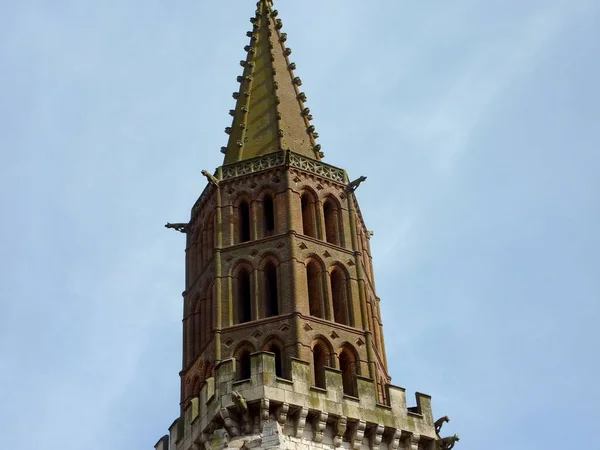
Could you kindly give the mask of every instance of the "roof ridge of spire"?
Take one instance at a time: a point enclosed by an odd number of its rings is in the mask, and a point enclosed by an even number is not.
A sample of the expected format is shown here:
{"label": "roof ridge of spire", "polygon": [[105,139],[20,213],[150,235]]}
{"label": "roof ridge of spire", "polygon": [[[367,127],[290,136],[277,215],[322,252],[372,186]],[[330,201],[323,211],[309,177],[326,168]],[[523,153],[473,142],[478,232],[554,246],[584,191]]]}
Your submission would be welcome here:
{"label": "roof ridge of spire", "polygon": [[246,59],[239,62],[244,72],[236,78],[240,84],[240,89],[232,95],[236,101],[235,109],[229,111],[233,118],[231,126],[224,129],[229,136],[228,146],[221,148],[225,155],[224,165],[266,154],[288,149],[317,160],[323,158],[320,145],[315,142],[318,136],[310,122],[313,118],[305,104],[307,95],[298,88],[302,85],[301,78],[295,75],[296,64],[290,61],[291,49],[286,46],[287,34],[282,32],[283,22],[278,17],[278,11],[274,9],[272,0],[258,0],[255,16],[250,19],[254,29],[247,32],[250,42],[244,48],[247,53]]}

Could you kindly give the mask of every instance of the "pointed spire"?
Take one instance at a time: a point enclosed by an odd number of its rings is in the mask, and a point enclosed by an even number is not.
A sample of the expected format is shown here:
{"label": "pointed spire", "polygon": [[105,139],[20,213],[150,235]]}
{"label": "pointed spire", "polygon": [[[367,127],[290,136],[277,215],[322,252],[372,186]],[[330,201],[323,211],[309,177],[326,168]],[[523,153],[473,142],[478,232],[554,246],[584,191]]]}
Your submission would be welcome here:
{"label": "pointed spire", "polygon": [[305,106],[306,96],[300,89],[302,82],[295,74],[296,64],[290,61],[291,49],[286,46],[287,34],[282,31],[282,22],[278,15],[278,11],[273,9],[271,0],[260,0],[257,4],[256,16],[250,19],[253,28],[247,34],[251,41],[245,48],[247,58],[239,63],[243,68],[243,74],[237,78],[241,88],[232,95],[236,101],[235,109],[229,112],[233,117],[233,124],[225,130],[229,137],[228,145],[221,150],[225,154],[224,165],[282,150],[289,150],[314,159],[320,159],[324,156],[315,140],[318,136],[310,122],[312,118],[309,108]]}

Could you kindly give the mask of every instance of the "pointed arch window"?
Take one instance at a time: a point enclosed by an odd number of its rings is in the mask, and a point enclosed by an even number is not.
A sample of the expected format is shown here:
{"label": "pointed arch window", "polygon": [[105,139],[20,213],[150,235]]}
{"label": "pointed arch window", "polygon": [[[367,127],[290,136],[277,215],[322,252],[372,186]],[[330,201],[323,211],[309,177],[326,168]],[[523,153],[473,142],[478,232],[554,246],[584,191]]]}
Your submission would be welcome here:
{"label": "pointed arch window", "polygon": [[282,355],[282,351],[280,345],[276,344],[277,343],[273,343],[266,346],[264,350],[274,354],[275,358],[275,368],[276,376],[282,378],[284,377],[284,373]]}
{"label": "pointed arch window", "polygon": [[322,283],[321,276],[321,268],[317,262],[313,261],[309,261],[306,267],[307,287],[308,291],[309,309],[309,315],[321,318],[325,318]]}
{"label": "pointed arch window", "polygon": [[250,355],[251,353],[249,349],[245,349],[241,351],[236,359],[236,376],[237,380],[245,380],[251,378],[251,359]]}
{"label": "pointed arch window", "polygon": [[340,207],[335,201],[330,198],[327,198],[324,203],[323,208],[324,219],[325,221],[326,241],[332,244],[340,246],[343,246],[341,228]]}
{"label": "pointed arch window", "polygon": [[338,267],[335,267],[330,274],[331,289],[334,315],[334,321],[346,325],[352,325],[348,291],[348,281],[346,275],[342,269]]}
{"label": "pointed arch window", "polygon": [[339,355],[339,362],[342,373],[343,390],[344,394],[356,397],[356,375],[358,367],[357,366],[357,359],[354,352],[347,348],[343,348]]}
{"label": "pointed arch window", "polygon": [[323,343],[317,342],[313,347],[313,366],[314,386],[325,389],[326,387],[324,367],[329,366],[328,355],[327,349]]}
{"label": "pointed arch window", "polygon": [[238,227],[239,225],[238,234],[238,238],[241,243],[250,241],[250,208],[248,202],[244,200],[239,204],[238,209]]}
{"label": "pointed arch window", "polygon": [[202,301],[198,298],[196,298],[194,309],[194,314],[193,318],[194,324],[194,353],[193,358],[200,351],[202,343],[201,342],[202,322],[202,318],[201,309]]}
{"label": "pointed arch window", "polygon": [[269,236],[275,233],[275,215],[274,200],[272,195],[268,194],[263,197],[263,214],[264,232],[265,236]]}
{"label": "pointed arch window", "polygon": [[264,282],[263,305],[263,309],[264,317],[271,317],[279,314],[279,298],[278,291],[277,266],[271,261],[266,263],[264,270]]}
{"label": "pointed arch window", "polygon": [[312,195],[305,191],[301,196],[302,224],[303,229],[302,230],[304,235],[312,237],[317,238],[316,215],[315,205],[315,201]]}
{"label": "pointed arch window", "polygon": [[241,268],[237,275],[236,309],[235,313],[236,317],[235,323],[243,323],[251,321],[251,293],[250,272],[245,268]]}

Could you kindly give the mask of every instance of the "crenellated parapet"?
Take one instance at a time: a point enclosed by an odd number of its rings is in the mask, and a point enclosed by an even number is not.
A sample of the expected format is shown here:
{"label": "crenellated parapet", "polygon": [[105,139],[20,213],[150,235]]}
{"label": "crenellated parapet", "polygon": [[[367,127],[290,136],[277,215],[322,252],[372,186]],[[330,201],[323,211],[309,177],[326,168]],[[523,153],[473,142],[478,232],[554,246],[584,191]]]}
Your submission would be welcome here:
{"label": "crenellated parapet", "polygon": [[351,449],[394,450],[400,448],[413,449],[412,443],[418,443],[414,449],[432,448],[437,437],[431,407],[431,399],[428,395],[416,393],[416,407],[407,408],[405,389],[386,384],[389,405],[380,404],[371,379],[357,376],[357,397],[344,394],[342,374],[338,369],[325,368],[325,388],[314,387],[312,372],[309,363],[293,358],[290,380],[276,377],[275,357],[272,353],[259,352],[251,355],[250,378],[236,381],[236,359],[225,360],[217,366],[213,377],[207,379],[198,397],[193,399],[180,418],[171,426],[169,439],[162,438],[156,446],[158,450],[182,450],[219,447],[226,448],[234,440],[251,441],[264,432],[265,424],[276,422],[283,437],[289,442],[299,439],[307,445],[318,444],[332,448],[341,447]]}

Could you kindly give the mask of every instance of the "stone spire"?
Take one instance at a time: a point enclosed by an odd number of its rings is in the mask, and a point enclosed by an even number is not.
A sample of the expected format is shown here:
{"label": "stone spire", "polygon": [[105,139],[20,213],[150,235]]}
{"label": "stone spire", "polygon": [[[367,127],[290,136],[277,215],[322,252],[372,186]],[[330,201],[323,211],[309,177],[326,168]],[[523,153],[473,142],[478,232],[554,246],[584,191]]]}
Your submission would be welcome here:
{"label": "stone spire", "polygon": [[229,137],[228,145],[221,150],[225,154],[224,165],[282,150],[289,150],[316,160],[323,158],[320,147],[315,140],[318,136],[310,122],[312,118],[305,104],[306,96],[300,89],[302,82],[294,73],[296,65],[290,61],[291,49],[286,46],[287,34],[282,31],[282,21],[278,17],[278,11],[273,9],[271,0],[260,0],[257,4],[256,16],[250,19],[253,29],[247,33],[251,40],[245,48],[247,59],[240,62],[244,73],[237,78],[241,88],[232,96],[237,100],[235,108],[229,112],[233,117],[232,125],[225,130]]}

